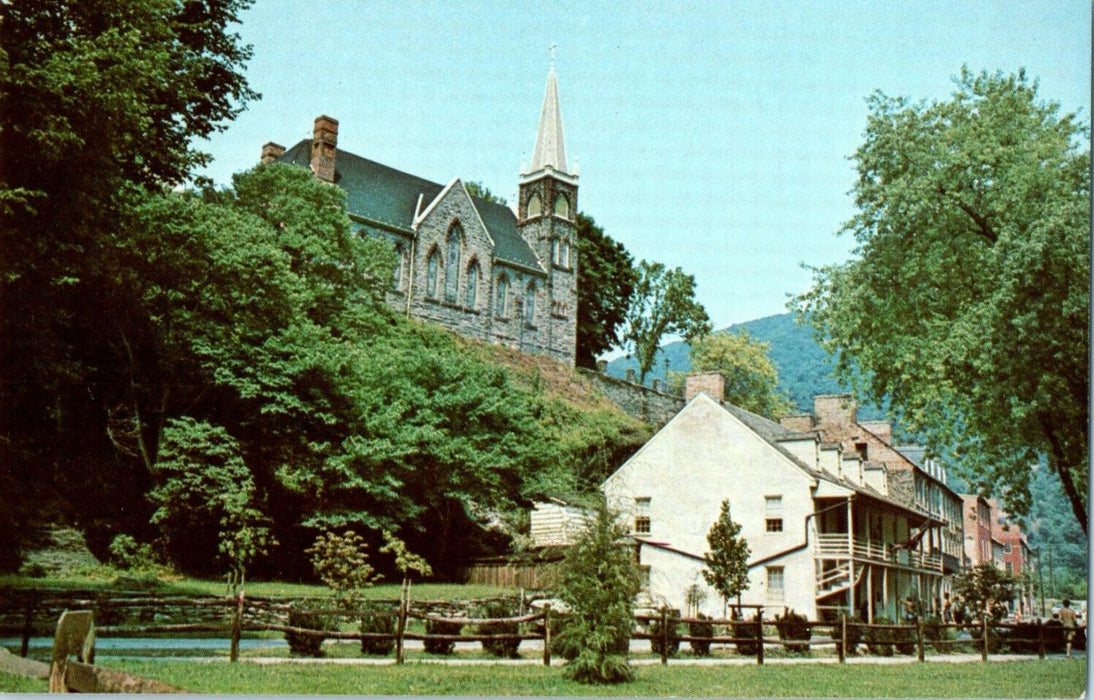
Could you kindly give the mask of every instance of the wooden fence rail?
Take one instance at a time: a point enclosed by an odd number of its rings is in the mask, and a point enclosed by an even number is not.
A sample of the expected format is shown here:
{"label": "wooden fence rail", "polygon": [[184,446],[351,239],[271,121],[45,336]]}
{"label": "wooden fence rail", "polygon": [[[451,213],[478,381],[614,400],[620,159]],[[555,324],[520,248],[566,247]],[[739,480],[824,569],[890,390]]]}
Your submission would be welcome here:
{"label": "wooden fence rail", "polygon": [[[166,610],[178,615],[187,610],[223,611],[222,620],[149,624],[107,624],[95,628],[101,637],[204,632],[230,637],[230,659],[237,662],[242,632],[273,631],[316,639],[395,641],[397,663],[403,663],[406,640],[446,642],[506,642],[536,640],[543,641],[543,663],[550,666],[552,639],[558,619],[547,603],[542,610],[510,617],[469,617],[466,602],[463,616],[451,614],[461,606],[451,601],[371,601],[361,609],[330,608],[330,599],[286,599],[263,597],[125,595],[119,598],[81,595],[73,597],[32,593],[5,604],[9,623],[0,625],[0,632],[22,634],[21,656],[26,657],[36,617],[47,614],[62,601],[69,609],[108,613],[121,609],[131,609],[157,615]],[[1063,639],[1064,629],[1047,627],[1042,621],[1022,623],[930,623],[870,625],[841,618],[835,621],[764,620],[762,607],[755,606],[758,617],[735,619],[676,617],[665,608],[656,614],[636,614],[638,626],[629,639],[654,641],[661,650],[661,663],[668,663],[670,645],[685,642],[732,645],[754,649],[758,665],[764,663],[765,648],[776,645],[792,649],[810,650],[836,647],[840,663],[845,661],[850,644],[914,647],[916,656],[923,662],[927,645],[937,650],[962,646],[977,649],[986,662],[1001,642],[1044,657],[1047,649]],[[290,611],[294,616],[346,619],[369,617],[395,618],[394,632],[371,632],[318,629],[285,622]],[[494,634],[430,634],[407,630],[409,620],[466,626],[507,626],[507,631]],[[749,633],[701,636],[679,633],[679,626],[696,624]],[[789,628],[808,629],[808,635],[800,639],[788,637]],[[950,631],[967,632],[968,638],[949,638]],[[773,627],[779,636],[764,635]],[[526,633],[520,633],[521,627],[533,627]],[[322,607],[302,607],[312,603]]]}

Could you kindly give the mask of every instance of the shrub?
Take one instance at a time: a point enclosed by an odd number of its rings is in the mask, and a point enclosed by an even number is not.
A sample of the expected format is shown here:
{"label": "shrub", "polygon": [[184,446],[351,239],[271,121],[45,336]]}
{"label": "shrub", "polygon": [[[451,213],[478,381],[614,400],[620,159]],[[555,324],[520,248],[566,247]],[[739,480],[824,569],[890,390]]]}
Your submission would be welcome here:
{"label": "shrub", "polygon": [[340,602],[349,607],[355,607],[360,598],[360,591],[372,584],[374,569],[368,563],[368,548],[363,538],[350,529],[340,535],[332,532],[321,534],[305,552],[309,556],[315,572],[320,578],[336,595]]}
{"label": "shrub", "polygon": [[[668,656],[676,656],[679,650],[680,642],[680,636],[678,624],[679,616],[678,611],[673,610],[668,613],[666,625],[662,625],[661,618],[655,619],[649,628],[649,633],[652,637],[650,641],[653,653],[659,655],[666,651]],[[663,636],[668,638],[663,640]]]}
{"label": "shrub", "polygon": [[569,550],[563,563],[559,596],[573,613],[561,634],[569,638],[566,643],[576,645],[579,651],[563,672],[565,677],[585,683],[616,683],[630,680],[633,676],[627,665],[626,650],[620,654],[613,650],[622,642],[627,642],[633,623],[633,602],[641,586],[641,579],[632,548],[620,545],[627,533],[601,498],[597,504],[595,517]]}
{"label": "shrub", "polygon": [[[581,650],[580,626],[574,623],[574,618],[570,615],[552,616],[552,628],[551,653],[569,661],[576,659]],[[607,644],[606,653],[616,655],[625,655],[629,652],[630,628],[620,631]]]}
{"label": "shrub", "polygon": [[[325,637],[291,632],[285,632],[285,638],[292,656],[319,657],[324,656],[321,647]],[[328,616],[320,615],[310,615],[297,610],[290,610],[288,617],[288,626],[319,630],[337,630],[336,622]]]}
{"label": "shrub", "polygon": [[1045,641],[1045,648],[1046,652],[1058,653],[1064,651],[1066,646],[1066,637],[1063,625],[1061,621],[1057,619],[1049,619],[1044,622],[1044,628],[1043,632]]}
{"label": "shrub", "polygon": [[776,615],[775,621],[779,637],[787,651],[794,653],[809,653],[809,641],[811,637],[812,631],[805,616],[796,613],[790,608],[783,617]]}
{"label": "shrub", "polygon": [[[890,630],[881,630],[871,626],[866,629],[865,636],[865,642],[870,653],[881,656],[893,656],[892,636]],[[890,625],[894,622],[886,616],[875,616],[874,625]]]}
{"label": "shrub", "polygon": [[750,640],[754,640],[761,634],[762,626],[758,612],[752,621],[739,620],[732,623],[733,637],[739,639],[734,643],[739,654],[747,656],[757,656],[759,652],[759,641],[744,641],[745,639]]}
{"label": "shrub", "polygon": [[930,643],[935,650],[940,653],[947,653],[951,651],[951,645],[946,643],[952,639],[951,630],[943,626],[944,622],[941,618],[936,615],[927,618],[924,623],[924,636],[926,641]]}
{"label": "shrub", "polygon": [[[503,658],[519,658],[518,650],[521,640],[484,640],[481,642],[483,650],[496,657]],[[502,601],[489,601],[481,606],[478,613],[483,618],[495,618],[512,617],[517,612],[508,604]],[[477,626],[476,633],[481,635],[496,634],[519,634],[519,623],[500,622],[498,623],[488,623]]]}
{"label": "shrub", "polygon": [[[425,625],[425,631],[427,635],[460,635],[463,625],[456,622],[446,622],[427,619]],[[453,641],[426,639],[424,642],[424,649],[427,653],[443,655],[449,655],[453,653],[455,646],[455,642]]]}
{"label": "shrub", "polygon": [[[847,641],[847,646],[846,655],[853,655],[857,653],[858,644],[862,639],[864,632],[864,628],[859,625],[864,624],[864,620],[855,614],[847,618],[847,629],[846,633]],[[842,627],[837,621],[832,630],[831,637],[835,641],[837,654],[842,643]]]}
{"label": "shrub", "polygon": [[150,544],[137,542],[133,537],[127,534],[118,534],[112,539],[109,549],[112,563],[122,569],[135,572],[139,571],[143,572],[154,571],[158,566],[158,561]]}
{"label": "shrub", "polygon": [[909,625],[904,625],[899,629],[892,631],[892,638],[895,644],[896,652],[905,655],[911,655],[917,653],[916,640],[916,630],[915,626]]}
{"label": "shrub", "polygon": [[[364,609],[368,612],[361,617],[360,629],[361,633],[372,633],[395,634],[396,630],[396,617],[391,614],[391,610],[377,606],[368,606]],[[361,639],[361,653],[366,655],[385,656],[389,654],[394,650],[396,643],[395,639],[373,639]]]}
{"label": "shrub", "polygon": [[[699,637],[710,638],[714,636],[714,625],[709,622],[690,622],[688,625],[688,635],[692,637]],[[709,656],[710,653],[711,641],[703,641],[691,640],[689,644],[694,656],[703,657]],[[700,620],[710,619],[700,612],[697,617]]]}

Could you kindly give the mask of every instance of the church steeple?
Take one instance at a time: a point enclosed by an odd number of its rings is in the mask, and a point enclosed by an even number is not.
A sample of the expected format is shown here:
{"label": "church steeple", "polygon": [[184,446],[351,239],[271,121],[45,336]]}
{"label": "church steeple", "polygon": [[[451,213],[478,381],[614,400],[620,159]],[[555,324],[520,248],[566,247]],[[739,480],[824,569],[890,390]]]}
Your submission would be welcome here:
{"label": "church steeple", "polygon": [[568,173],[567,167],[562,122],[559,104],[557,78],[552,60],[547,81],[531,167],[525,174],[532,174],[549,167],[559,172]]}

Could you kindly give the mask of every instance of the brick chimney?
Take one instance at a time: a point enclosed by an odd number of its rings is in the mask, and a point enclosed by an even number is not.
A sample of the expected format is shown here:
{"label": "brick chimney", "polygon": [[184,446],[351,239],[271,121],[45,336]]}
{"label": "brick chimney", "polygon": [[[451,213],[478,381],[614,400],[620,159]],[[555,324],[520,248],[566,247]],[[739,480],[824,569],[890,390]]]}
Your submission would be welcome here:
{"label": "brick chimney", "polygon": [[311,156],[311,168],[317,178],[325,182],[333,183],[335,179],[335,174],[338,121],[325,115],[316,118],[314,123],[313,140]]}
{"label": "brick chimney", "polygon": [[819,426],[829,427],[842,426],[851,426],[857,422],[857,406],[850,394],[839,394],[837,395],[819,395],[814,397],[814,413]]}
{"label": "brick chimney", "polygon": [[692,373],[687,375],[685,381],[685,401],[689,401],[704,390],[714,399],[719,402],[724,401],[724,387],[725,381],[723,375],[718,372],[706,372],[704,373]]}
{"label": "brick chimney", "polygon": [[273,142],[268,142],[262,146],[260,163],[264,165],[275,161],[286,151],[285,147]]}

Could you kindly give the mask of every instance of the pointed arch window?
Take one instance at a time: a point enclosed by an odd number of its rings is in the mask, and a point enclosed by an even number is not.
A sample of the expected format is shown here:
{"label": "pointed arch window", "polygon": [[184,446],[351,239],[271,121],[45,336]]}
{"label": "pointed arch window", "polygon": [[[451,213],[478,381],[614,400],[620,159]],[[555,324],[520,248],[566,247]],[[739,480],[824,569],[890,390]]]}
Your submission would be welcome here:
{"label": "pointed arch window", "polygon": [[527,209],[527,216],[530,217],[542,215],[542,201],[538,193],[533,193],[529,199]]}
{"label": "pointed arch window", "polygon": [[480,276],[479,266],[477,262],[473,260],[468,267],[467,272],[467,282],[465,300],[465,306],[469,309],[474,309],[477,304],[478,289]]}
{"label": "pointed arch window", "polygon": [[462,244],[463,234],[461,227],[457,221],[450,227],[446,241],[445,290],[445,300],[450,303],[455,303],[458,295],[458,274]]}
{"label": "pointed arch window", "polygon": [[431,251],[427,260],[427,274],[426,295],[430,298],[436,298],[438,290],[437,288],[439,269],[439,252],[435,249]]}
{"label": "pointed arch window", "polygon": [[535,296],[536,288],[534,282],[530,282],[526,287],[524,299],[524,320],[526,324],[530,326],[534,324],[535,302]]}
{"label": "pointed arch window", "polygon": [[392,288],[398,290],[402,289],[403,281],[403,271],[405,256],[405,249],[403,243],[399,242],[395,243],[396,263],[393,273],[392,280]]}
{"label": "pointed arch window", "polygon": [[558,194],[555,200],[554,207],[554,214],[562,218],[569,219],[570,217],[570,204],[568,198],[563,194]]}
{"label": "pointed arch window", "polygon": [[508,316],[509,309],[508,305],[509,289],[509,279],[505,273],[501,273],[497,278],[495,300],[495,315],[500,318],[504,318]]}

